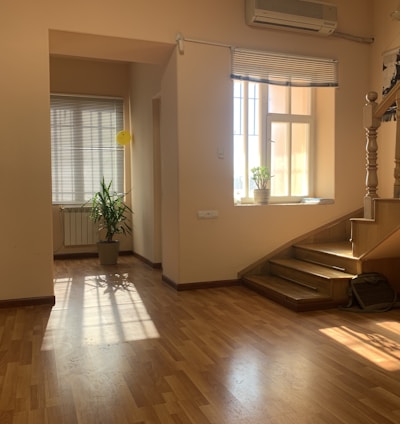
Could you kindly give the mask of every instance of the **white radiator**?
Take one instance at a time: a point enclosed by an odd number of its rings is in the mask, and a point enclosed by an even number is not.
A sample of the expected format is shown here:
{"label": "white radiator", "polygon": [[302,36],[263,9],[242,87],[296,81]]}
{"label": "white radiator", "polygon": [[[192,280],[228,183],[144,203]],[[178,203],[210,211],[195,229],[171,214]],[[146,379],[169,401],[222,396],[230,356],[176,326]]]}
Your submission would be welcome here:
{"label": "white radiator", "polygon": [[82,207],[63,207],[62,211],[64,234],[64,246],[75,246],[94,245],[98,240],[98,231],[96,225],[89,219],[90,209]]}

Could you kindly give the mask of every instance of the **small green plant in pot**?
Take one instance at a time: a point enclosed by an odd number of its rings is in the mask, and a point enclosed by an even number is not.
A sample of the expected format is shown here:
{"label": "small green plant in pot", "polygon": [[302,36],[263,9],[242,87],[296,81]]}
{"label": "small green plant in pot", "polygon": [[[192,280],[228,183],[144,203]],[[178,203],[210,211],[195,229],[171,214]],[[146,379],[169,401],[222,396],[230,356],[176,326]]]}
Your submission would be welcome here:
{"label": "small green plant in pot", "polygon": [[117,262],[119,250],[119,241],[114,239],[114,235],[119,234],[131,234],[132,230],[129,224],[129,218],[128,214],[133,212],[130,208],[124,201],[125,194],[117,193],[111,190],[112,180],[107,184],[103,178],[100,183],[100,190],[94,194],[93,198],[88,202],[91,208],[90,215],[90,219],[98,225],[98,231],[105,231],[105,240],[98,242],[99,259],[101,264],[114,264]]}
{"label": "small green plant in pot", "polygon": [[260,204],[268,204],[270,196],[270,191],[269,184],[271,179],[271,175],[269,169],[264,166],[258,166],[251,169],[252,175],[252,179],[255,183],[257,188],[254,191],[254,199],[255,203]]}

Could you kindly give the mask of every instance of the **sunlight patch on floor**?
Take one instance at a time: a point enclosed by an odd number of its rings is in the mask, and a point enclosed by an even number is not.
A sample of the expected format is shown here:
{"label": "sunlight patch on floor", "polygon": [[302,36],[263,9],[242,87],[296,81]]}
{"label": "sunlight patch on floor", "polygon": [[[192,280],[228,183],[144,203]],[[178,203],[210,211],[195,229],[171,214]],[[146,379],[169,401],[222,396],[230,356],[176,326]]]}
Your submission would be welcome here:
{"label": "sunlight patch on floor", "polygon": [[386,322],[380,322],[375,325],[377,325],[396,334],[400,336],[400,323],[398,322],[392,321],[388,321]]}
{"label": "sunlight patch on floor", "polygon": [[324,329],[320,329],[321,332],[337,342],[342,344],[354,352],[378,366],[389,371],[395,371],[400,370],[400,344],[396,341],[376,332],[360,332],[345,326],[341,326],[339,327],[333,327]]}
{"label": "sunlight patch on floor", "polygon": [[76,342],[83,346],[98,345],[106,345],[157,338],[159,334],[134,283],[129,278],[128,273],[87,276],[83,281],[74,281],[74,278],[54,278],[56,298],[56,304],[51,313],[42,345],[42,350],[51,350],[69,340]]}
{"label": "sunlight patch on floor", "polygon": [[72,277],[65,277],[61,278],[55,278],[54,281],[55,292],[56,298],[56,302],[52,310],[65,309],[68,307],[67,302],[70,296],[70,292],[72,288],[72,281],[73,281]]}

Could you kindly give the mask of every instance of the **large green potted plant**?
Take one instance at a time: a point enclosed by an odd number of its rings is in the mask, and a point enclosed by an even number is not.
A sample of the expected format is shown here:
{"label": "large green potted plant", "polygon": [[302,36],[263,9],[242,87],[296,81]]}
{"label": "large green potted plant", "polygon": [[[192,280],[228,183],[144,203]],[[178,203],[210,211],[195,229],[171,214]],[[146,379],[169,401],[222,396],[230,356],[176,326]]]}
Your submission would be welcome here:
{"label": "large green potted plant", "polygon": [[258,204],[266,204],[269,202],[270,194],[270,189],[269,184],[271,179],[271,175],[269,169],[264,166],[258,166],[251,169],[252,175],[252,179],[255,183],[257,188],[254,191],[254,202]]}
{"label": "large green potted plant", "polygon": [[130,208],[124,201],[125,194],[117,193],[111,190],[112,180],[107,184],[103,178],[100,183],[100,190],[94,194],[93,198],[88,202],[91,208],[90,215],[90,219],[98,225],[98,230],[105,234],[105,240],[100,240],[97,244],[100,263],[108,265],[117,263],[119,251],[119,241],[112,238],[117,234],[131,234],[132,230],[129,224],[129,218],[128,214],[133,212]]}

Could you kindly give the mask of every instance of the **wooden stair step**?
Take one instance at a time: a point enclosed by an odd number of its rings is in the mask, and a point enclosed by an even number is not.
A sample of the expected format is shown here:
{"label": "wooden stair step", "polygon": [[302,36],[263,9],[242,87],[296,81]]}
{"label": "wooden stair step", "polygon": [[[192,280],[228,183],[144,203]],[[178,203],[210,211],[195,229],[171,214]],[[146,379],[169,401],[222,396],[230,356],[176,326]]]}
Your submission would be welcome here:
{"label": "wooden stair step", "polygon": [[271,270],[275,270],[279,267],[280,272],[284,273],[286,277],[299,277],[304,276],[308,279],[311,276],[326,280],[333,280],[348,279],[352,278],[354,274],[347,273],[336,269],[292,258],[270,259]]}
{"label": "wooden stair step", "polygon": [[344,302],[336,302],[329,296],[316,290],[312,290],[279,277],[270,275],[249,275],[242,278],[244,285],[274,301],[297,312],[304,311],[335,307]]}
{"label": "wooden stair step", "polygon": [[354,275],[316,264],[307,262],[293,258],[285,258],[281,259],[270,259],[270,273],[290,281],[295,284],[299,284],[308,288],[324,294],[330,297],[343,299],[347,291],[348,285],[350,280]]}
{"label": "wooden stair step", "polygon": [[333,242],[317,243],[297,244],[294,246],[299,247],[306,249],[319,251],[325,253],[331,254],[336,256],[340,256],[355,259],[359,259],[353,256],[352,249],[352,245],[350,241],[342,241],[340,242]]}
{"label": "wooden stair step", "polygon": [[294,252],[294,256],[299,259],[310,262],[322,265],[327,266],[353,274],[357,274],[361,272],[361,260],[357,257],[353,256],[351,242],[347,241],[341,241],[343,242],[311,243],[293,245]]}

